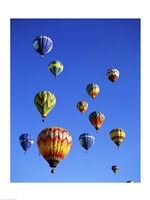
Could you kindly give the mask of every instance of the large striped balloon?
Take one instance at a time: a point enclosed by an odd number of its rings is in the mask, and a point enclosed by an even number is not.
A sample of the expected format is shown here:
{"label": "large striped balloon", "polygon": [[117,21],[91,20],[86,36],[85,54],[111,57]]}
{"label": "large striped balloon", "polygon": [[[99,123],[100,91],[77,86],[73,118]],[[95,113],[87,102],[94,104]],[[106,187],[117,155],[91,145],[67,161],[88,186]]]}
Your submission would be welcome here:
{"label": "large striped balloon", "polygon": [[77,103],[77,107],[80,112],[83,113],[88,109],[88,103],[85,101],[80,101]]}
{"label": "large striped balloon", "polygon": [[43,118],[45,118],[51,110],[52,110],[56,103],[56,99],[54,94],[48,91],[43,91],[38,93],[37,93],[34,98],[34,101],[35,105]]}
{"label": "large striped balloon", "polygon": [[[63,128],[53,126],[55,127],[50,127],[45,129],[39,133],[37,140],[37,143],[39,151],[47,162],[49,163],[50,167],[55,168],[59,162],[65,158],[69,152],[71,148],[72,144],[72,138],[69,132]],[[53,170],[52,171],[53,173]]]}
{"label": "large striped balloon", "polygon": [[53,47],[53,43],[51,39],[50,38],[46,36],[41,35],[39,36],[38,36],[34,39],[33,44],[34,49],[38,52],[41,56],[42,57],[46,54],[50,52]]}
{"label": "large striped balloon", "polygon": [[56,61],[49,62],[51,63],[48,65],[48,68],[52,73],[55,77],[60,74],[63,70],[64,68],[63,64],[59,61],[56,60]]}
{"label": "large striped balloon", "polygon": [[102,125],[104,122],[105,118],[104,114],[100,113],[102,112],[95,111],[93,112],[89,115],[89,120],[96,130],[100,130],[99,129]]}
{"label": "large striped balloon", "polygon": [[98,85],[94,83],[91,83],[87,85],[86,90],[89,95],[90,96],[94,99],[98,94],[100,90],[99,86]]}
{"label": "large striped balloon", "polygon": [[110,131],[110,137],[113,142],[119,147],[120,145],[123,141],[126,135],[123,129],[121,128],[114,128],[114,129]]}

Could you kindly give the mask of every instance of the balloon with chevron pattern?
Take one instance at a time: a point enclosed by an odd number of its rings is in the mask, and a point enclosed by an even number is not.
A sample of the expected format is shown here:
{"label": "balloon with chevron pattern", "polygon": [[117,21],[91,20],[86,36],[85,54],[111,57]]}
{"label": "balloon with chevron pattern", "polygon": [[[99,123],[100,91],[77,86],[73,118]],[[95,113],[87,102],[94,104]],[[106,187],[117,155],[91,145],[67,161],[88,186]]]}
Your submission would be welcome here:
{"label": "balloon with chevron pattern", "polygon": [[41,115],[43,119],[44,122],[44,117],[45,119],[48,114],[54,107],[56,103],[56,98],[54,94],[48,91],[42,91],[38,93],[37,93],[34,98],[34,103]]}
{"label": "balloon with chevron pattern", "polygon": [[60,161],[61,161],[66,157],[70,150],[72,146],[72,138],[70,133],[66,130],[63,128],[54,126],[45,129],[40,132],[37,139],[37,145],[40,153],[49,164],[52,169],[51,173],[54,173],[54,170]]}

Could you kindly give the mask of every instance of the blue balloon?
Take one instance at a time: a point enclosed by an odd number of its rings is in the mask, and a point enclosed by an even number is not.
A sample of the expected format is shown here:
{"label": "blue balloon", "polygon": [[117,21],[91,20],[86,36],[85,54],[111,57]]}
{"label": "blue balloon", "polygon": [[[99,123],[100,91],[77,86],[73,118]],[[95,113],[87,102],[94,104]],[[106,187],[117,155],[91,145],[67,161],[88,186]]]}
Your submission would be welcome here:
{"label": "blue balloon", "polygon": [[25,152],[31,147],[34,142],[34,138],[29,134],[23,133],[25,134],[20,135],[19,139],[20,145],[21,145]]}
{"label": "blue balloon", "polygon": [[88,133],[84,133],[79,136],[79,141],[81,145],[81,146],[87,150],[95,143],[95,137],[92,135]]}
{"label": "blue balloon", "polygon": [[53,43],[51,39],[49,37],[40,35],[41,36],[38,36],[34,39],[33,44],[34,49],[41,55],[42,58],[46,53],[49,53],[53,47]]}

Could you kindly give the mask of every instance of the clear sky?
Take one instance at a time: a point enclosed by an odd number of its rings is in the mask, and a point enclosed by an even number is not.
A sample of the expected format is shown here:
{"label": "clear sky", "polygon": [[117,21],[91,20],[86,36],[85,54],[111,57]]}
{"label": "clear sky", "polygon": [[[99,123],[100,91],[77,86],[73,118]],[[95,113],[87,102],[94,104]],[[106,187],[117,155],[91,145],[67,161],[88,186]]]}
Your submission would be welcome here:
{"label": "clear sky", "polygon": [[[136,182],[140,182],[140,19],[11,19],[11,134],[11,152],[10,157],[11,171],[10,169],[11,182],[113,182],[125,182],[130,179]],[[38,134],[44,129],[52,126],[59,126],[64,128],[69,131],[72,137],[73,144],[69,154],[57,167],[54,175],[50,173],[50,169],[48,164],[42,157],[38,155],[38,150],[36,142]],[[34,104],[34,97],[36,93],[44,90],[48,90],[56,95],[56,105],[53,110],[49,113],[44,123],[41,121],[41,117]],[[53,49],[41,59],[39,54],[34,49],[32,43],[34,38],[39,35],[45,35],[50,37],[53,42]],[[119,149],[110,139],[109,132],[116,127],[123,128],[126,133],[126,137]],[[89,114],[96,110],[102,112],[105,116],[104,123],[97,133],[93,126],[89,122]],[[19,143],[18,137],[23,133],[30,133],[34,138],[35,142],[25,155]],[[79,143],[78,138],[83,133],[90,133],[95,136],[95,143],[89,150],[87,154]],[[53,60],[58,60],[62,62],[64,66],[63,72],[55,79],[52,74],[48,70],[48,64]],[[100,92],[96,98],[92,100],[86,91],[86,85],[92,82],[97,83],[100,87]],[[114,84],[107,79],[106,74],[107,70],[111,67],[116,68],[120,71],[120,77]],[[83,115],[78,111],[76,105],[79,100],[86,100],[89,105],[88,109]],[[118,174],[114,174],[111,169],[111,165],[117,165],[119,168]]]}

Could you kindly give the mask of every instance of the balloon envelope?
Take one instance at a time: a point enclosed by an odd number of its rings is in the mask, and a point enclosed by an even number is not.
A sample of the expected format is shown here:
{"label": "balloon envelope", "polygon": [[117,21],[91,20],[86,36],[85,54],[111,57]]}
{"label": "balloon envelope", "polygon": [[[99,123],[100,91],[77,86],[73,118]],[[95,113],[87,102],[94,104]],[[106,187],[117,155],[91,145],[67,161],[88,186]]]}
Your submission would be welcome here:
{"label": "balloon envelope", "polygon": [[104,122],[105,118],[104,114],[100,113],[102,112],[95,111],[93,112],[89,115],[89,120],[96,130],[100,130],[99,129],[102,125]]}
{"label": "balloon envelope", "polygon": [[95,142],[95,137],[88,133],[84,133],[80,135],[79,138],[80,145],[87,150],[91,147],[92,147]]}
{"label": "balloon envelope", "polygon": [[80,101],[77,103],[77,107],[80,112],[83,113],[88,109],[88,103],[85,101]]}
{"label": "balloon envelope", "polygon": [[21,147],[23,148],[25,152],[33,145],[34,141],[34,139],[31,134],[23,133],[25,134],[20,135],[19,140]]}
{"label": "balloon envelope", "polygon": [[57,61],[54,61],[50,62],[49,67],[48,65],[49,72],[50,70],[55,77],[60,74],[63,70],[64,68],[63,64],[59,61],[55,60]]}
{"label": "balloon envelope", "polygon": [[119,147],[120,145],[123,141],[126,135],[123,129],[119,128],[115,128],[111,130],[110,133],[110,137],[113,142]]}
{"label": "balloon envelope", "polygon": [[56,99],[54,94],[48,91],[43,91],[38,93],[37,93],[34,98],[34,103],[40,113],[43,118],[45,118],[51,110],[52,110],[56,103]]}
{"label": "balloon envelope", "polygon": [[110,70],[109,68],[106,74],[107,77],[110,81],[115,82],[119,77],[119,71],[118,70],[114,68],[110,68]]}
{"label": "balloon envelope", "polygon": [[34,39],[33,44],[34,49],[38,52],[41,56],[42,57],[46,54],[50,52],[53,47],[53,43],[51,39],[50,38],[46,36],[41,35],[39,36],[38,36]]}
{"label": "balloon envelope", "polygon": [[112,166],[112,170],[115,174],[119,169],[119,167],[115,165]]}
{"label": "balloon envelope", "polygon": [[37,144],[39,151],[46,161],[49,163],[50,167],[55,168],[59,162],[65,158],[69,152],[71,148],[72,144],[72,138],[69,132],[63,128],[54,126],[55,127],[50,127],[43,130],[39,133],[37,140]]}
{"label": "balloon envelope", "polygon": [[100,89],[98,85],[94,83],[91,83],[87,85],[86,90],[90,97],[91,96],[93,98],[95,98],[98,94],[100,90]]}

